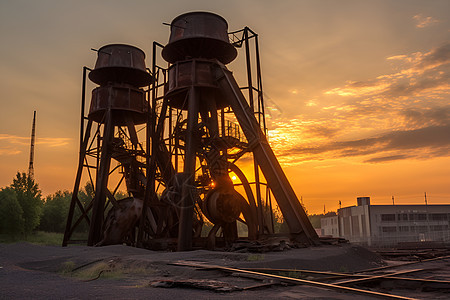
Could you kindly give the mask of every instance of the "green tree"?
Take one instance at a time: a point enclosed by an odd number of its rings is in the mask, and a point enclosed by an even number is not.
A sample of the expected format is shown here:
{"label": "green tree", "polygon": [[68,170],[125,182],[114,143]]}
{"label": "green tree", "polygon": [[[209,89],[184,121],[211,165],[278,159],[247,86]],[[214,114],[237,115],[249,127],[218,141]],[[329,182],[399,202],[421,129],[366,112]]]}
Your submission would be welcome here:
{"label": "green tree", "polygon": [[31,233],[39,224],[42,203],[41,198],[41,192],[39,188],[37,183],[30,177],[25,173],[17,172],[16,177],[11,185],[11,189],[13,189],[17,197],[17,199],[23,211],[24,227],[24,235]]}
{"label": "green tree", "polygon": [[129,197],[129,196],[128,192],[122,191],[120,190],[116,192],[114,196],[116,200],[119,200]]}
{"label": "green tree", "polygon": [[[84,208],[86,208],[92,200],[94,198],[95,192],[92,184],[88,181],[85,186],[84,188],[80,188],[80,189],[77,196]],[[75,232],[80,233],[85,233],[89,231],[89,226],[87,222],[83,220],[84,221],[80,222],[76,228]],[[73,218],[72,223],[76,220],[81,216],[81,212],[77,205],[76,204]],[[68,207],[64,212],[64,215],[67,221],[67,217],[69,209]],[[92,212],[93,211],[89,211],[88,216],[90,219]]]}
{"label": "green tree", "polygon": [[92,184],[88,181],[85,186],[84,189],[82,187],[78,193],[78,198],[83,205],[84,206],[85,206],[94,198],[95,194],[95,192]]}
{"label": "green tree", "polygon": [[10,188],[5,188],[0,191],[0,233],[6,234],[14,237],[23,233],[24,229],[24,224],[23,211],[17,199],[15,191]]}
{"label": "green tree", "polygon": [[40,230],[50,232],[64,232],[67,218],[67,214],[72,197],[72,193],[68,191],[57,191],[56,193],[51,195],[47,196],[42,208],[42,213],[40,222],[39,227]]}

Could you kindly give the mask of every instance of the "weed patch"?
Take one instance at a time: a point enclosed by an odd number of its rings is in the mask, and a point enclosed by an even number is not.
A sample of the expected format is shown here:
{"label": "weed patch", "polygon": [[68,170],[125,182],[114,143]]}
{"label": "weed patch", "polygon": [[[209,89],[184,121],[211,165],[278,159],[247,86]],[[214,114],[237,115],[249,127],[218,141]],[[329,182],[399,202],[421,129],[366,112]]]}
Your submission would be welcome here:
{"label": "weed patch", "polygon": [[0,242],[3,243],[9,244],[23,241],[39,245],[54,245],[58,246],[62,245],[63,233],[46,232],[42,231],[37,231],[32,233],[25,236],[12,236],[4,234],[0,235]]}
{"label": "weed patch", "polygon": [[259,261],[264,260],[264,255],[260,254],[250,254],[249,256],[248,254],[247,261]]}
{"label": "weed patch", "polygon": [[70,272],[63,272],[64,275],[66,275],[84,280],[107,279],[122,279],[130,275],[147,275],[152,274],[156,271],[154,269],[150,269],[146,266],[142,266],[142,264],[126,263],[120,260],[112,259],[108,261],[100,261],[89,265],[85,267],[77,268],[74,265],[72,266],[70,261],[65,263],[61,270],[65,270],[70,268]]}

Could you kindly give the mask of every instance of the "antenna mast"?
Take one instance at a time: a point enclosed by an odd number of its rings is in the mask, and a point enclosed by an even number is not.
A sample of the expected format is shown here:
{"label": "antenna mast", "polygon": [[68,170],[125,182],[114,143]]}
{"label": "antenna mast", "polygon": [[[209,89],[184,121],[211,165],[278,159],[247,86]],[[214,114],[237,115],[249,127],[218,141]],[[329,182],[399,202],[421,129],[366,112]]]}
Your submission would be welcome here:
{"label": "antenna mast", "polygon": [[34,154],[35,136],[35,127],[36,115],[36,111],[34,111],[33,121],[32,126],[31,140],[30,155],[29,165],[28,172],[28,177],[32,179],[34,178]]}

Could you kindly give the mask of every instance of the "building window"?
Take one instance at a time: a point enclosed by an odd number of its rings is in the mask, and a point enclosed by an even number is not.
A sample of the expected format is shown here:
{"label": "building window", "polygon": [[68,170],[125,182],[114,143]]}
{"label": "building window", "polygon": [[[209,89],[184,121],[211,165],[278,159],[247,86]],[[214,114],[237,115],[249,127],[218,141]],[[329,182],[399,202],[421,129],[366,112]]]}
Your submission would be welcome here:
{"label": "building window", "polygon": [[397,228],[394,226],[386,226],[382,227],[382,232],[386,233],[395,232],[397,231]]}
{"label": "building window", "polygon": [[448,230],[448,225],[432,225],[431,227],[430,225],[430,230],[433,231],[441,231]]}
{"label": "building window", "polygon": [[408,221],[408,214],[404,213],[402,214],[397,214],[397,220],[400,221]]}
{"label": "building window", "polygon": [[409,226],[399,226],[399,231],[402,232],[409,232]]}
{"label": "building window", "polygon": [[411,231],[422,233],[424,233],[428,231],[427,228],[427,226],[411,226]]}
{"label": "building window", "polygon": [[381,221],[387,221],[387,222],[391,221],[395,221],[395,214],[381,214]]}
{"label": "building window", "polygon": [[447,214],[443,213],[434,213],[430,215],[430,219],[436,221],[444,221],[448,219],[447,216]]}
{"label": "building window", "polygon": [[425,214],[410,214],[409,216],[409,220],[412,221],[426,221],[427,219],[427,215]]}

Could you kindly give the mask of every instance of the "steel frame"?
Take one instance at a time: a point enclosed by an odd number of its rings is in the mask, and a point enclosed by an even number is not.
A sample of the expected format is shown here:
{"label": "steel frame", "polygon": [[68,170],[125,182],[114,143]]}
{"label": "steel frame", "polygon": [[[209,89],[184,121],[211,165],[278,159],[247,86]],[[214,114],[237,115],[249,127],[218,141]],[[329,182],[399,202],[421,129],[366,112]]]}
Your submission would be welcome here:
{"label": "steel frame", "polygon": [[[160,167],[158,163],[158,143],[162,143],[169,154],[174,173],[180,173],[186,156],[195,157],[194,150],[184,147],[193,143],[182,139],[190,139],[180,134],[180,131],[186,131],[186,125],[192,127],[197,120],[190,120],[185,111],[173,107],[166,102],[163,89],[167,81],[167,75],[168,67],[162,67],[158,62],[158,53],[164,46],[154,41],[152,60],[152,74],[154,74],[155,80],[151,88],[151,117],[147,126],[148,134],[154,142],[147,141],[147,148],[152,150],[147,155],[148,182],[144,207],[155,205],[158,201],[157,196],[161,191],[161,187],[166,187],[170,183],[166,180],[155,181],[151,178],[162,178]],[[274,229],[272,210],[272,198],[269,186],[260,175],[260,171],[257,161],[253,158],[253,172],[254,181],[250,182],[235,164],[244,154],[250,152],[249,147],[239,125],[235,124],[228,116],[234,116],[231,107],[226,107],[218,113],[220,132],[222,137],[230,136],[240,141],[243,148],[238,155],[229,156],[230,170],[234,172],[241,182],[235,186],[243,186],[250,204],[257,212],[258,228],[258,236],[273,233]],[[264,111],[264,102],[262,86],[261,67],[259,54],[258,35],[246,26],[244,29],[230,33],[230,38],[235,46],[245,51],[247,85],[240,89],[247,92],[249,103],[263,131],[267,133]],[[180,224],[183,224],[182,228],[192,228],[190,221],[184,221],[193,213],[193,209],[199,213],[200,209],[191,205],[191,209],[179,211]],[[145,218],[141,218],[137,244],[143,246],[146,238],[150,237],[144,230],[149,227],[145,223]],[[185,236],[191,236],[188,232],[183,233],[179,232],[179,243],[186,244],[180,248],[189,248],[192,244],[191,240],[184,241]],[[194,101],[186,99],[193,111],[197,110],[195,101],[195,88],[188,95]],[[205,169],[201,162],[197,170],[195,165],[191,165],[189,171],[195,173]],[[205,194],[210,188],[209,184],[198,187],[201,194]],[[188,206],[189,200],[185,199],[184,207]],[[191,162],[202,158],[190,158]],[[187,186],[195,186],[192,180]],[[202,175],[208,177],[208,171]],[[263,199],[263,189],[266,194]],[[196,115],[195,111],[192,115]]]}
{"label": "steel frame", "polygon": [[[143,208],[136,240],[138,247],[153,247],[159,240],[176,239],[178,250],[190,250],[199,237],[206,218],[217,220],[205,205],[209,193],[216,190],[213,179],[222,173],[234,187],[243,189],[247,200],[237,193],[235,197],[242,207],[245,221],[239,217],[229,223],[215,224],[204,241],[199,244],[213,249],[218,231],[228,242],[238,238],[236,221],[240,221],[247,225],[250,240],[274,233],[274,220],[272,206],[272,195],[276,199],[293,234],[302,235],[300,241],[307,244],[317,238],[288,181],[268,144],[258,39],[258,35],[249,27],[228,34],[231,43],[245,52],[246,85],[240,88],[226,67],[216,60],[194,59],[187,61],[194,71],[198,62],[209,66],[211,71],[210,77],[228,100],[224,107],[216,107],[216,101],[200,102],[200,97],[210,97],[207,92],[194,84],[180,90],[185,99],[176,106],[169,101],[168,90],[169,71],[178,72],[178,63],[170,64],[165,67],[160,66],[158,53],[165,47],[157,42],[153,43],[151,74],[154,80],[146,90],[147,116],[145,127],[145,149],[139,141],[134,124],[127,124],[129,135],[119,126],[115,126],[111,119],[111,109],[107,109],[103,120],[97,123],[95,133],[91,136],[95,122],[85,117],[86,75],[92,70],[84,66],[82,88],[79,163],[63,243],[63,247],[73,241],[72,235],[81,222],[86,221],[89,227],[88,245],[96,245],[101,239],[106,209],[110,203],[117,209],[119,205],[114,196],[126,176],[122,174],[117,185],[112,188],[108,181],[114,171],[125,168],[120,164],[111,170],[110,164],[113,157],[112,143],[116,134],[123,135],[132,146],[127,154],[134,159],[139,156],[146,159],[138,171],[145,175],[145,181],[142,185]],[[78,197],[83,173],[87,174],[95,192],[95,197],[83,205]],[[249,181],[237,164],[248,154],[252,155],[252,181]],[[235,173],[241,183],[231,183],[229,172]],[[82,214],[74,220],[76,208]],[[217,214],[226,214],[216,207]],[[197,118],[200,113],[202,122]]]}
{"label": "steel frame", "polygon": [[[110,168],[112,158],[110,148],[107,154],[105,150],[111,146],[106,144],[111,144],[114,137],[119,137],[124,141],[126,150],[130,151],[135,158],[142,157],[138,160],[143,160],[145,151],[141,143],[136,140],[137,133],[133,123],[126,126],[115,126],[111,120],[103,120],[99,123],[90,120],[86,114],[86,94],[87,74],[93,70],[87,67],[83,67],[80,125],[80,142],[78,167],[77,171],[62,245],[65,246],[72,243],[86,243],[91,246],[99,242],[102,234],[104,217],[110,205],[117,207],[118,205],[115,195],[119,189],[123,184],[125,177],[124,165],[117,161],[117,166]],[[83,176],[87,177],[87,182],[91,184],[95,196],[86,203],[82,203],[79,198],[80,186]],[[73,234],[84,220],[90,228],[89,236],[81,239],[73,239]],[[114,185],[108,179],[114,175],[117,181]],[[105,115],[105,119],[110,118],[110,110]],[[76,217],[75,214],[77,210],[81,214]],[[127,127],[128,133],[125,131],[123,127]],[[94,128],[95,122],[97,126]]]}

